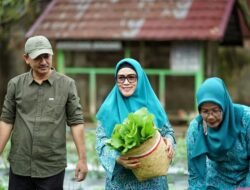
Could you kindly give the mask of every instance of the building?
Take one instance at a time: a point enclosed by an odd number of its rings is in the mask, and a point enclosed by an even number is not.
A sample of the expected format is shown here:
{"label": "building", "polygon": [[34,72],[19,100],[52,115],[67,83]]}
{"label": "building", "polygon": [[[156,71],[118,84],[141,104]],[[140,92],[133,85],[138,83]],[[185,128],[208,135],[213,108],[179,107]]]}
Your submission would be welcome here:
{"label": "building", "polygon": [[57,70],[71,76],[76,79],[81,99],[86,115],[93,117],[104,99],[114,84],[114,66],[121,59],[125,57],[132,57],[140,61],[145,69],[156,92],[166,110],[170,114],[182,113],[195,111],[195,92],[205,77],[216,75],[218,68],[218,47],[230,45],[242,46],[244,42],[242,27],[243,20],[241,16],[235,0],[108,0],[52,0],[27,33],[27,37],[41,34],[46,36],[52,41],[56,51],[55,61]]}

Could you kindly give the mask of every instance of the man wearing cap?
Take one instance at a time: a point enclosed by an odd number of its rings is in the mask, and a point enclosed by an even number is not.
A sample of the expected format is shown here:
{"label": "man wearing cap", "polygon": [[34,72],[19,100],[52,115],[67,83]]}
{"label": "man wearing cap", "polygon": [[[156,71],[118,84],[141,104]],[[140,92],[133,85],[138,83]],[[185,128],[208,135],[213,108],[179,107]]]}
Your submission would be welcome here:
{"label": "man wearing cap", "polygon": [[15,77],[9,81],[0,119],[0,156],[8,140],[11,135],[11,147],[8,159],[10,163],[9,184],[9,190],[59,190],[63,189],[63,183],[66,164],[66,124],[70,127],[73,139],[77,149],[79,159],[76,165],[75,174],[75,180],[80,181],[85,179],[87,172],[87,164],[84,140],[84,130],[82,109],[79,100],[74,80],[64,75],[57,73],[52,66],[52,59],[53,51],[49,40],[43,36],[30,37],[26,42],[25,47],[24,61],[31,67],[31,71]]}

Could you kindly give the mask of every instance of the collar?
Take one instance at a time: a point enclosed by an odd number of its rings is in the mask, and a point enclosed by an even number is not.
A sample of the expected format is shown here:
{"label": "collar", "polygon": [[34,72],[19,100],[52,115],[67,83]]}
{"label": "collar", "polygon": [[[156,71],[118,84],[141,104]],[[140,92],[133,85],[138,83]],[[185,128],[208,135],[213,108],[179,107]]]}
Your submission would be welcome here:
{"label": "collar", "polygon": [[[43,82],[47,81],[50,85],[54,85],[53,84],[56,79],[56,73],[55,68],[51,67],[53,68],[51,68],[52,72],[48,79],[44,80]],[[28,82],[29,80],[28,84],[30,85],[34,82],[36,81],[33,79],[32,72],[34,70],[31,69],[28,74]]]}

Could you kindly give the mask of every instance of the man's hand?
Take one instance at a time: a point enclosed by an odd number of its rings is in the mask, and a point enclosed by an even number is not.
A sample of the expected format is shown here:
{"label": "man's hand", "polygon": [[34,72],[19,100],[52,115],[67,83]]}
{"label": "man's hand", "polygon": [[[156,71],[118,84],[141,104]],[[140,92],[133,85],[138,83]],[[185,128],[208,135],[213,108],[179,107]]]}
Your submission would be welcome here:
{"label": "man's hand", "polygon": [[5,146],[9,139],[12,131],[13,125],[5,122],[4,121],[0,121],[0,155],[1,155],[5,147]]}
{"label": "man's hand", "polygon": [[83,124],[79,124],[77,125],[71,126],[71,130],[73,139],[77,149],[78,155],[78,159],[79,159],[76,166],[75,173],[75,177],[76,181],[82,181],[84,180],[86,176],[88,171],[87,162],[86,151],[85,147],[84,132],[84,128]]}
{"label": "man's hand", "polygon": [[84,180],[86,178],[88,170],[87,164],[85,160],[78,160],[78,162],[76,166],[75,173],[75,177],[76,181],[80,181],[79,182]]}

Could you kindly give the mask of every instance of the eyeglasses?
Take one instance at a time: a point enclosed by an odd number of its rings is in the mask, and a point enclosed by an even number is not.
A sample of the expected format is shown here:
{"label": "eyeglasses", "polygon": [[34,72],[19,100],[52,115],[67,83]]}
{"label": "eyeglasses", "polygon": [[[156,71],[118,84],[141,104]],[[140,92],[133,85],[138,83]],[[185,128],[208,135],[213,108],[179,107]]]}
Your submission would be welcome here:
{"label": "eyeglasses", "polygon": [[135,83],[137,80],[137,75],[135,74],[130,74],[126,76],[124,75],[118,75],[116,79],[117,83],[123,84],[127,78],[127,80],[130,84],[131,83]]}
{"label": "eyeglasses", "polygon": [[220,109],[216,109],[206,110],[202,110],[201,108],[200,115],[201,115],[203,119],[207,119],[209,115],[212,115],[217,119],[221,118],[222,114],[222,110]]}
{"label": "eyeglasses", "polygon": [[50,56],[50,54],[42,54],[38,56],[34,59],[34,61],[39,62],[41,62],[43,59],[47,60]]}

